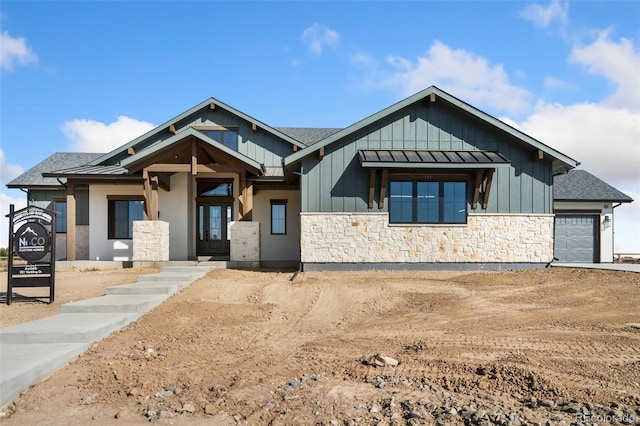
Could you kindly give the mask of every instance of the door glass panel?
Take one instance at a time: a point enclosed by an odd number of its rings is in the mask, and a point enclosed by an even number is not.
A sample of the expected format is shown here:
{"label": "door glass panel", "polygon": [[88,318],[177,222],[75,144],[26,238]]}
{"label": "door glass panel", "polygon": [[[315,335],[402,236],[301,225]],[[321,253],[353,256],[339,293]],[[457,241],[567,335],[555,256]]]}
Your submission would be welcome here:
{"label": "door glass panel", "polygon": [[198,215],[198,237],[199,241],[203,241],[204,239],[204,206],[201,205],[197,208],[199,208]]}
{"label": "door glass panel", "polygon": [[209,206],[209,240],[219,240],[223,237],[221,235],[222,227],[222,216],[221,218],[222,210],[222,206]]}
{"label": "door glass panel", "polygon": [[231,237],[231,225],[232,211],[232,207],[231,205],[227,205],[227,231],[226,236],[227,234],[227,240],[230,241]]}

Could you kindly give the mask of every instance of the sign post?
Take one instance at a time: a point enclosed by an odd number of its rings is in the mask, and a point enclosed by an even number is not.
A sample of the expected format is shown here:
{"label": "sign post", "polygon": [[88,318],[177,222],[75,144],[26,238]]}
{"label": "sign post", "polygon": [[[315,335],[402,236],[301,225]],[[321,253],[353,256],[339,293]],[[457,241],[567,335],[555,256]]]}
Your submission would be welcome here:
{"label": "sign post", "polygon": [[[29,206],[14,212],[14,205],[10,204],[9,220],[8,284],[7,289],[7,304],[11,305],[14,287],[49,287],[49,303],[54,302],[55,292],[55,226],[56,212],[33,206]],[[14,254],[26,262],[14,264]]]}

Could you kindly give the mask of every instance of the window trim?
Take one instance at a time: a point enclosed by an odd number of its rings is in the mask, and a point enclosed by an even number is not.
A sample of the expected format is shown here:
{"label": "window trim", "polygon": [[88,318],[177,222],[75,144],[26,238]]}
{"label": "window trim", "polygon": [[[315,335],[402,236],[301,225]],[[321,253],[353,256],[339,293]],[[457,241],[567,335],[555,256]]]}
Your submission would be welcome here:
{"label": "window trim", "polygon": [[[56,227],[55,234],[65,234],[68,232],[67,227],[67,218],[68,212],[67,205],[67,201],[65,197],[53,197],[53,210],[59,213],[57,209],[57,204],[64,204],[65,206],[64,220],[60,220],[62,219],[61,215],[57,215],[56,220]],[[59,231],[57,228],[62,225],[64,223],[64,231]]]}
{"label": "window trim", "polygon": [[[389,224],[397,226],[400,225],[434,225],[432,226],[441,225],[453,226],[460,225],[467,225],[469,213],[468,202],[468,178],[448,175],[439,176],[435,175],[408,175],[404,176],[400,175],[394,175],[393,178],[388,180],[388,188],[389,206],[388,210]],[[418,221],[418,204],[417,187],[420,182],[438,182],[438,214],[439,220],[431,222],[427,221]],[[465,206],[464,221],[456,222],[448,222],[444,220],[445,216],[444,212],[445,208],[444,191],[445,183],[464,183],[464,198]],[[411,214],[412,218],[410,222],[392,221],[392,197],[391,186],[393,182],[411,182],[412,186],[411,193]]]}
{"label": "window trim", "polygon": [[[287,204],[288,200],[284,199],[271,199],[270,202],[270,227],[271,235],[287,235]],[[284,206],[284,222],[283,224],[284,228],[283,232],[274,232],[274,219],[273,210],[274,206]]]}
{"label": "window trim", "polygon": [[111,202],[120,201],[138,201],[142,202],[143,208],[143,212],[142,219],[143,221],[145,216],[144,209],[144,205],[145,201],[143,196],[131,195],[124,195],[120,196],[116,195],[107,195],[107,240],[133,240],[133,235],[126,237],[117,237],[113,235],[115,224],[115,218],[112,217],[112,213]]}

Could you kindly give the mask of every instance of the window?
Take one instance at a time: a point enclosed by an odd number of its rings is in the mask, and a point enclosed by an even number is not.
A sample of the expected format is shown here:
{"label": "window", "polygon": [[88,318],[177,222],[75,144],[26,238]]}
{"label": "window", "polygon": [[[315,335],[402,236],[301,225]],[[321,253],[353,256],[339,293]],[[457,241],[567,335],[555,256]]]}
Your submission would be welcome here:
{"label": "window", "polygon": [[108,200],[108,239],[133,239],[133,221],[142,220],[143,216],[144,202],[138,199],[134,200],[114,199]]}
{"label": "window", "polygon": [[390,223],[466,223],[467,212],[466,193],[466,182],[462,181],[411,181],[389,181],[389,207]]}
{"label": "window", "polygon": [[210,130],[206,129],[201,131],[210,138],[232,149],[237,150],[238,148],[238,131],[231,129],[220,129]]}
{"label": "window", "polygon": [[67,205],[66,201],[54,201],[54,210],[58,213],[56,216],[56,228],[55,233],[67,233]]}
{"label": "window", "polygon": [[233,186],[232,182],[203,181],[199,181],[197,185],[198,185],[198,196],[203,197],[233,197]]}
{"label": "window", "polygon": [[278,235],[282,235],[286,234],[286,200],[271,200],[271,234]]}

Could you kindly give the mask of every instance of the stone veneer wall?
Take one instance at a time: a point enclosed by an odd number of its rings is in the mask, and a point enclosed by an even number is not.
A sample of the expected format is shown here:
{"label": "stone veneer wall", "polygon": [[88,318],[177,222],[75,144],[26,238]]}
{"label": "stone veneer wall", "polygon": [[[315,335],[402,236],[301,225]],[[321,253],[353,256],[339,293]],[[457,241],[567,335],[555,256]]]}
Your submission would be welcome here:
{"label": "stone veneer wall", "polygon": [[231,262],[250,262],[254,264],[259,263],[260,259],[260,222],[238,221],[231,224],[230,259]]}
{"label": "stone veneer wall", "polygon": [[161,221],[133,221],[133,261],[169,261],[169,223]]}
{"label": "stone veneer wall", "polygon": [[469,214],[467,225],[389,225],[387,213],[354,214],[332,213],[301,213],[301,262],[313,263],[408,263],[459,262],[542,263],[551,262],[553,255],[553,232],[554,216],[550,214]]}

